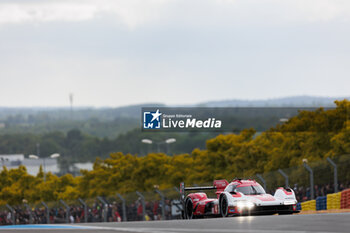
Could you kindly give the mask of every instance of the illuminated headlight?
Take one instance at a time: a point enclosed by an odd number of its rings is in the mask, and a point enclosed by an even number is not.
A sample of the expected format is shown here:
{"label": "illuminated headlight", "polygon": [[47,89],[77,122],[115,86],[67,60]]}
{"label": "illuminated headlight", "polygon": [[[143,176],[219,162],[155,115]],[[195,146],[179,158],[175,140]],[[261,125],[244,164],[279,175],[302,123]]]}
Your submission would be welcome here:
{"label": "illuminated headlight", "polygon": [[253,203],[249,201],[241,201],[237,202],[237,207],[241,209],[245,208],[250,209],[254,207],[254,203]]}
{"label": "illuminated headlight", "polygon": [[295,201],[293,200],[286,200],[285,202],[284,200],[284,205],[291,205],[295,204]]}
{"label": "illuminated headlight", "polygon": [[241,209],[245,207],[245,202],[241,202],[243,201],[237,203],[237,207]]}
{"label": "illuminated headlight", "polygon": [[248,209],[250,209],[254,207],[254,203],[250,202],[247,202],[246,205]]}

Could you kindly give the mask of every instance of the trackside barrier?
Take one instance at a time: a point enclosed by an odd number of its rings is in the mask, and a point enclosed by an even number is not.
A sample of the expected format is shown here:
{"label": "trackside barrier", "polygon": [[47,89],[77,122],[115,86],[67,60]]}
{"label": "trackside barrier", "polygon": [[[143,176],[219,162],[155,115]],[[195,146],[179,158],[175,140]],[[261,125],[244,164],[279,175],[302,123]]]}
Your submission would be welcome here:
{"label": "trackside barrier", "polygon": [[341,209],[345,209],[350,208],[350,189],[347,189],[341,192]]}
{"label": "trackside barrier", "polygon": [[297,210],[301,211],[299,210],[303,209],[301,207],[301,203],[297,203]]}
{"label": "trackside barrier", "polygon": [[310,210],[316,210],[316,200],[312,200],[308,201],[301,203],[301,208],[303,211]]}
{"label": "trackside barrier", "polygon": [[316,210],[326,210],[327,208],[327,196],[320,196],[316,198]]}
{"label": "trackside barrier", "polygon": [[341,192],[337,192],[339,193],[329,194],[327,196],[327,210],[336,209],[340,209],[341,205],[340,207]]}
{"label": "trackside barrier", "polygon": [[323,210],[342,209],[349,208],[350,193],[350,189],[348,189],[341,192],[330,194],[326,196],[322,196],[318,197],[314,200],[308,201],[302,203],[298,203],[297,206],[297,210],[318,210],[316,211]]}

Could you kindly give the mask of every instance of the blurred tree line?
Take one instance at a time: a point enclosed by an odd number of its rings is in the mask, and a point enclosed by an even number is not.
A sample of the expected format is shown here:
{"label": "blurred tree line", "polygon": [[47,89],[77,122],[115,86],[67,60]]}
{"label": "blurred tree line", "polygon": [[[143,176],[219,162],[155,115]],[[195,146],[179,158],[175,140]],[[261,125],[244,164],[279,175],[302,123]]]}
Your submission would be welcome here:
{"label": "blurred tree line", "polygon": [[92,118],[79,120],[65,119],[56,119],[44,114],[26,116],[18,114],[9,116],[2,120],[0,122],[3,126],[0,130],[0,134],[4,135],[11,134],[23,134],[23,133],[40,135],[41,134],[46,134],[52,132],[57,132],[66,133],[73,129],[80,129],[83,133],[102,138],[106,137],[109,138],[114,138],[121,134],[129,131],[137,126],[139,122],[139,119],[122,117],[111,120],[105,120],[97,118]]}
{"label": "blurred tree line", "polygon": [[[109,158],[96,160],[92,171],[81,170],[82,175],[75,178],[69,174],[59,177],[48,173],[46,182],[44,181],[42,171],[36,176],[28,175],[24,167],[8,171],[4,169],[0,174],[0,204],[7,203],[16,204],[25,199],[31,202],[36,202],[41,200],[52,201],[60,199],[70,199],[113,195],[117,192],[124,193],[136,191],[148,191],[153,189],[154,185],[158,185],[162,189],[170,188],[184,181],[188,184],[200,184],[210,182],[214,179],[241,177],[251,177],[255,174],[301,165],[304,158],[310,162],[319,161],[328,157],[334,158],[343,155],[342,160],[350,155],[350,101],[336,101],[337,109],[325,110],[321,108],[315,111],[302,111],[296,116],[291,118],[286,122],[268,130],[257,136],[254,129],[246,129],[237,134],[220,135],[206,141],[206,149],[195,149],[190,153],[184,153],[171,156],[161,153],[150,153],[146,156],[140,157],[134,154],[121,152],[111,153]],[[63,137],[62,142],[74,148],[75,143],[85,136],[73,130],[67,137]],[[342,179],[350,181],[350,170],[342,169],[339,175]],[[302,181],[307,182],[307,176],[303,176]]]}
{"label": "blurred tree line", "polygon": [[[78,129],[82,131],[82,133],[102,138],[106,137],[111,139],[116,137],[122,133],[125,133],[135,128],[139,125],[139,117],[141,114],[141,109],[142,105],[131,105],[117,108],[95,108],[75,107],[72,111],[68,108],[8,108],[0,107],[0,134],[20,134],[24,133],[33,134],[44,134],[58,131],[64,133],[66,133],[72,129]],[[150,103],[150,106],[165,106],[161,104]]]}
{"label": "blurred tree line", "polygon": [[[193,148],[198,148],[205,149],[205,140],[215,137],[218,133],[204,133],[200,134],[192,133],[142,133],[139,128],[132,130],[113,139],[106,138],[101,138],[82,133],[79,129],[73,129],[65,133],[57,131],[44,134],[8,134],[0,135],[0,154],[13,154],[18,153],[27,155],[32,154],[37,154],[37,143],[40,143],[40,157],[47,157],[54,153],[61,153],[60,162],[77,162],[94,161],[96,157],[107,158],[109,154],[116,151],[133,154],[144,157],[147,153],[160,151],[160,152],[173,154],[186,153],[190,153]],[[143,138],[152,139],[155,143],[150,145],[141,143]],[[163,142],[169,138],[176,138],[176,143],[167,145]],[[160,142],[159,149],[156,142]]]}

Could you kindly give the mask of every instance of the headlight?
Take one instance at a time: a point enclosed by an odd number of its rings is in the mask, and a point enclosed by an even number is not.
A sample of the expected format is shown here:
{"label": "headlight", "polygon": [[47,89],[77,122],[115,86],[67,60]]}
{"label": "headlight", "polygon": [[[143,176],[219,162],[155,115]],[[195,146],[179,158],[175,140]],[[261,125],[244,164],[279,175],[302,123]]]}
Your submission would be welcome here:
{"label": "headlight", "polygon": [[237,207],[240,208],[244,208],[245,206],[245,202],[240,201],[240,202],[237,203]]}
{"label": "headlight", "polygon": [[286,200],[285,202],[284,200],[284,205],[292,205],[297,203],[293,200]]}
{"label": "headlight", "polygon": [[250,202],[247,202],[246,205],[248,209],[250,209],[254,207],[254,203]]}
{"label": "headlight", "polygon": [[245,208],[250,209],[254,207],[254,203],[253,203],[249,201],[241,201],[237,202],[237,207],[241,209]]}

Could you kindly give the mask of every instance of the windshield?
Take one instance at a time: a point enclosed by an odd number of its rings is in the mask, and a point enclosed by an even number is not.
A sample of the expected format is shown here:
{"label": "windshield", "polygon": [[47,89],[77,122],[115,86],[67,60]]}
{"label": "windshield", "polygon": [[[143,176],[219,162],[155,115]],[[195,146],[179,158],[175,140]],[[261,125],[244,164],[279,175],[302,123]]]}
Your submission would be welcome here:
{"label": "windshield", "polygon": [[230,193],[234,192],[237,186],[238,185],[233,185],[232,184],[228,185],[225,189],[225,191]]}
{"label": "windshield", "polygon": [[245,195],[254,195],[265,194],[265,192],[263,188],[259,185],[249,185],[251,186],[247,186],[237,187],[235,191],[238,192],[240,192],[244,194]]}

